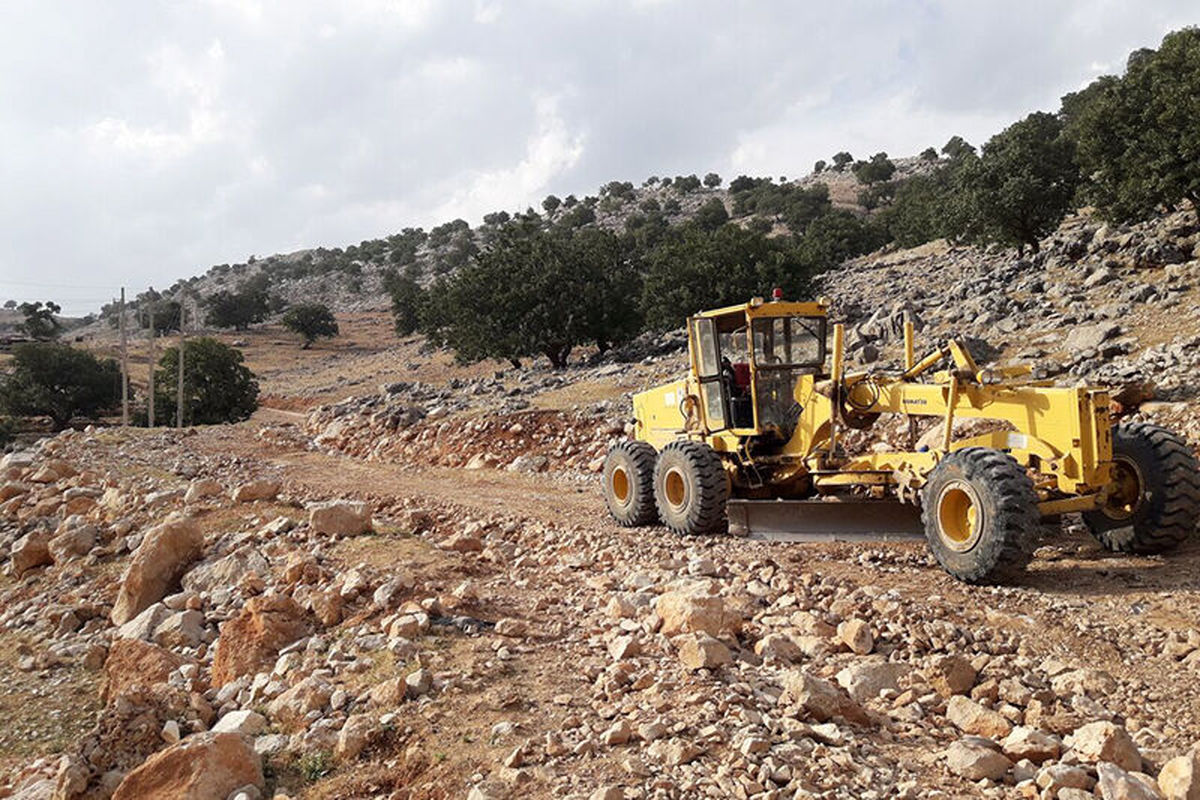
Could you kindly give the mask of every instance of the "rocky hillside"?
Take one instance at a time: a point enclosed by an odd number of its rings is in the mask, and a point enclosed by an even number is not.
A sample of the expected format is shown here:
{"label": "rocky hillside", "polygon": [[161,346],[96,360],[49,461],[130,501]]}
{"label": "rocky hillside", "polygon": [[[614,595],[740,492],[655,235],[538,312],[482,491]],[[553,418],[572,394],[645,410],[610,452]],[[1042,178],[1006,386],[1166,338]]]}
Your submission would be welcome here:
{"label": "rocky hillside", "polygon": [[[459,219],[431,229],[426,237],[408,228],[394,235],[341,248],[318,248],[249,259],[246,263],[214,266],[202,275],[178,283],[167,294],[184,286],[203,298],[222,290],[232,290],[259,274],[267,274],[272,292],[288,302],[322,301],[339,312],[388,308],[388,301],[381,285],[385,270],[414,268],[425,283],[464,264],[470,254],[485,246],[507,213],[486,216],[484,223],[474,228]],[[639,186],[628,184],[602,186],[599,194],[543,213],[548,219],[557,221],[583,213],[599,227],[623,232],[631,218],[653,209],[673,225],[692,219],[705,203],[717,198],[741,224],[749,224],[758,214],[739,214],[728,187],[700,187],[683,189],[652,178]],[[833,206],[858,210],[858,193],[863,187],[848,169],[839,173],[831,169],[789,181],[780,179],[779,186],[808,188],[818,183],[828,186]],[[897,181],[930,170],[931,162],[918,158],[895,159]],[[789,233],[787,226],[770,216],[776,233]]]}

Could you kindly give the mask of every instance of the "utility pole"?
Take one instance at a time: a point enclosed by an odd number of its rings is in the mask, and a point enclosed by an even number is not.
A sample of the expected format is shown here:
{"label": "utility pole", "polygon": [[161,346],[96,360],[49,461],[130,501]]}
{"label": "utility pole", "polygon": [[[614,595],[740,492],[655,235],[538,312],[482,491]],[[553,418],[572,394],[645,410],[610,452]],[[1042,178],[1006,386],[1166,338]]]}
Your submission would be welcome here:
{"label": "utility pole", "polygon": [[148,427],[153,428],[155,424],[155,364],[156,360],[155,343],[155,324],[153,299],[149,299],[148,303],[149,325],[149,356],[148,397]]}
{"label": "utility pole", "polygon": [[128,388],[129,384],[128,371],[127,343],[125,309],[125,288],[122,286],[120,295],[119,312],[120,338],[121,373],[122,421],[122,426],[127,427],[129,423],[129,401]]}
{"label": "utility pole", "polygon": [[181,429],[184,425],[184,402],[185,342],[186,338],[185,327],[186,295],[181,291],[179,305],[180,310],[179,327],[178,378],[177,393],[177,406],[176,427]]}

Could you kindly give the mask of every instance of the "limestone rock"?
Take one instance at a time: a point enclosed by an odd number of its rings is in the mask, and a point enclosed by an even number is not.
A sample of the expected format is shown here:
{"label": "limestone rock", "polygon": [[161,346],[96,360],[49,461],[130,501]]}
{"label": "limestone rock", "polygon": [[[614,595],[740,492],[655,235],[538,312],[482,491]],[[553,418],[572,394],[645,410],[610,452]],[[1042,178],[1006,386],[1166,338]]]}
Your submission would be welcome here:
{"label": "limestone rock", "polygon": [[969,780],[975,781],[984,779],[999,780],[1004,777],[1012,766],[1012,762],[1006,756],[994,749],[994,743],[977,737],[966,737],[951,744],[943,754],[948,768],[953,773]]}
{"label": "limestone rock", "polygon": [[680,591],[663,593],[658,599],[656,609],[662,621],[661,633],[669,637],[682,633],[704,633],[716,637],[736,633],[741,625],[740,615],[726,608],[724,600],[720,596],[694,594]]}
{"label": "limestone rock", "polygon": [[1001,743],[1001,748],[1008,757],[1015,761],[1026,759],[1038,764],[1058,757],[1061,749],[1061,744],[1057,737],[1052,736],[1036,729],[1024,726],[1016,726]]}
{"label": "limestone rock", "polygon": [[935,690],[944,697],[967,693],[974,686],[977,675],[976,670],[966,658],[956,655],[939,657],[925,672],[926,679]]}
{"label": "limestone rock", "polygon": [[261,759],[247,740],[238,734],[205,732],[190,736],[152,756],[126,776],[112,796],[112,800],[214,800],[227,797],[237,789],[249,785],[262,788],[264,783]]}
{"label": "limestone rock", "polygon": [[163,598],[167,592],[180,578],[190,564],[200,556],[204,543],[204,535],[196,521],[192,518],[173,515],[163,523],[147,532],[125,572],[111,615],[114,624],[121,625],[132,619],[149,606]]}
{"label": "limestone rock", "polygon": [[379,729],[379,723],[373,714],[355,714],[348,717],[339,734],[334,752],[335,758],[343,763],[355,760],[367,746],[371,738]]}
{"label": "limestone rock", "polygon": [[1000,739],[1008,736],[1012,729],[1012,723],[997,712],[990,710],[962,695],[953,695],[947,705],[946,717],[964,733],[994,739]]}
{"label": "limestone rock", "polygon": [[219,719],[212,729],[215,732],[228,732],[246,735],[255,736],[265,732],[268,726],[266,718],[258,712],[248,709],[240,709],[229,712]]}
{"label": "limestone rock", "polygon": [[191,569],[182,577],[181,584],[184,589],[193,592],[211,592],[217,589],[237,586],[247,574],[254,573],[265,579],[270,573],[270,565],[264,556],[254,546],[244,545],[217,559],[202,562]]}
{"label": "limestone rock", "polygon": [[302,680],[294,686],[282,693],[268,705],[268,711],[271,717],[286,727],[296,727],[303,723],[306,715],[311,711],[324,709],[332,696],[333,690],[329,683],[321,678],[311,676]]}
{"label": "limestone rock", "polygon": [[51,538],[47,545],[52,560],[57,564],[64,563],[70,559],[86,555],[96,544],[98,536],[98,529],[93,525],[82,525],[62,532]]}
{"label": "limestone rock", "polygon": [[31,569],[52,564],[53,560],[49,548],[50,535],[44,531],[34,531],[20,538],[13,544],[10,555],[10,571],[13,575],[18,576]]}
{"label": "limestone rock", "polygon": [[1141,755],[1126,729],[1111,722],[1100,721],[1087,724],[1077,729],[1072,735],[1068,743],[1081,760],[1092,762],[1109,761],[1128,771],[1135,771],[1141,769]]}
{"label": "limestone rock", "polygon": [[899,690],[899,680],[909,670],[904,665],[879,661],[864,661],[852,664],[839,672],[836,676],[837,681],[857,703],[862,703],[877,698],[883,690]]}
{"label": "limestone rock", "polygon": [[868,623],[861,619],[853,618],[839,624],[837,631],[839,639],[853,652],[859,655],[869,654],[874,649],[874,637]]}
{"label": "limestone rock", "polygon": [[150,685],[167,682],[170,675],[184,663],[184,659],[175,653],[153,644],[135,639],[115,639],[111,644],[104,666],[106,681],[100,698],[106,703],[110,702],[134,684]]}
{"label": "limestone rock", "polygon": [[372,518],[370,506],[366,502],[331,501],[309,505],[309,524],[315,533],[333,536],[353,536],[368,532],[372,529]]}
{"label": "limestone rock", "polygon": [[1163,800],[1163,796],[1150,777],[1133,774],[1111,763],[1101,762],[1097,764],[1098,786],[1103,800]]}
{"label": "limestone rock", "polygon": [[213,660],[212,671],[213,685],[219,687],[243,675],[255,673],[270,665],[283,647],[305,636],[309,632],[302,610],[290,596],[279,594],[259,595],[248,601],[239,615],[221,625]]}
{"label": "limestone rock", "polygon": [[783,676],[784,698],[798,705],[805,716],[818,722],[826,722],[836,717],[840,717],[851,723],[865,724],[868,720],[866,713],[849,695],[836,685],[810,674],[804,670],[792,670]]}
{"label": "limestone rock", "polygon": [[270,479],[261,479],[242,484],[235,488],[231,496],[234,502],[248,502],[274,499],[278,494],[281,486],[279,481]]}
{"label": "limestone rock", "polygon": [[704,633],[697,633],[678,637],[678,654],[681,662],[688,670],[697,670],[703,668],[711,669],[732,662],[732,657],[728,648],[718,640]]}
{"label": "limestone rock", "polygon": [[211,479],[196,479],[191,482],[184,496],[184,503],[195,503],[202,499],[221,495],[224,491],[222,486],[218,481]]}
{"label": "limestone rock", "polygon": [[1200,800],[1200,749],[1194,747],[1189,753],[1171,759],[1164,764],[1158,776],[1158,785],[1166,800]]}

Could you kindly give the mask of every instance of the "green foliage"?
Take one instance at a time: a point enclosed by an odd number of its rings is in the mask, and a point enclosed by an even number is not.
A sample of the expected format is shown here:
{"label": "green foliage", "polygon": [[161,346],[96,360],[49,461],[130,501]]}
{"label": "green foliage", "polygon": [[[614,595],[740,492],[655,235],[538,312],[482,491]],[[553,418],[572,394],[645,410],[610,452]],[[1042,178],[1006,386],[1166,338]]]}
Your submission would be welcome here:
{"label": "green foliage", "polygon": [[270,299],[262,281],[247,281],[236,291],[221,290],[209,296],[205,301],[207,312],[205,319],[207,325],[220,328],[233,328],[237,330],[247,330],[251,324],[261,322],[267,315],[270,309]]}
{"label": "green foliage", "polygon": [[712,172],[705,174],[703,181],[703,186],[710,188],[716,188],[720,186],[722,182],[722,179],[719,174]]}
{"label": "green foliage", "polygon": [[592,228],[578,230],[562,227],[547,231],[529,222],[512,222],[501,230],[496,242],[477,257],[468,266],[433,288],[421,326],[431,341],[451,347],[465,363],[494,357],[518,364],[522,358],[544,354],[556,368],[564,366],[573,348],[591,340],[602,350],[637,333],[640,324],[629,298],[637,295],[637,270],[614,233]]}
{"label": "green foliage", "polygon": [[681,325],[687,316],[703,309],[744,302],[754,295],[766,295],[775,286],[781,286],[790,298],[807,295],[812,269],[800,252],[786,239],[774,238],[729,223],[710,232],[695,224],[685,224],[672,230],[646,257],[646,269],[641,302],[647,326],[655,330],[665,330]]}
{"label": "green foliage", "polygon": [[90,416],[112,408],[120,399],[120,371],[116,361],[109,359],[100,360],[87,351],[58,343],[32,343],[15,346],[10,373],[0,379],[0,406],[10,415],[49,416],[57,429],[65,428],[75,416]]}
{"label": "green foliage", "polygon": [[708,200],[699,207],[694,216],[695,223],[702,228],[709,231],[714,230],[725,224],[729,219],[729,215],[722,200],[716,196]]}
{"label": "green foliage", "polygon": [[951,226],[952,216],[950,212],[955,198],[949,169],[943,168],[930,175],[916,175],[895,185],[893,197],[888,207],[880,212],[879,219],[894,240],[902,247],[913,247],[938,238],[952,236],[960,231],[953,230]]}
{"label": "green foliage", "polygon": [[318,303],[306,303],[292,306],[283,316],[281,321],[284,327],[301,336],[303,341],[302,349],[308,349],[317,338],[331,338],[337,336],[339,332],[338,324],[328,306]]}
{"label": "green foliage", "polygon": [[1039,239],[1054,229],[1071,206],[1080,177],[1074,158],[1075,146],[1063,133],[1063,124],[1057,116],[1037,111],[991,138],[984,146],[978,159],[971,158],[964,160],[960,174],[961,184],[966,190],[964,200],[970,204],[974,221],[973,234],[978,238],[1017,245],[1020,251],[1028,244],[1036,253]]}
{"label": "green foliage", "polygon": [[[186,340],[184,347],[184,425],[232,423],[246,419],[257,409],[258,385],[252,372],[244,364],[241,352],[215,339],[204,337]],[[163,353],[155,373],[155,403],[156,421],[165,422],[176,418],[179,359],[179,349],[177,345]]]}
{"label": "green foliage", "polygon": [[17,308],[18,304],[16,300],[10,299],[3,304],[3,308],[6,310],[13,310]]}
{"label": "green foliage", "polygon": [[634,187],[632,183],[627,181],[613,181],[601,187],[600,191],[601,197],[610,197],[615,200],[624,201],[631,201],[635,199]]}
{"label": "green foliage", "polygon": [[329,774],[333,769],[333,760],[332,755],[327,749],[306,753],[299,758],[298,765],[299,771],[307,783],[314,783]]}
{"label": "green foliage", "polygon": [[61,312],[61,307],[52,301],[40,302],[23,302],[16,308],[24,317],[24,321],[19,327],[26,335],[35,340],[43,341],[56,338],[61,330],[61,325],[56,316]]}
{"label": "green foliage", "polygon": [[1162,206],[1170,210],[1186,199],[1200,213],[1200,28],[1190,27],[1166,35],[1157,51],[1144,49],[1131,54],[1123,78],[1102,77],[1082,91],[1063,98],[1062,113],[1070,137],[1075,141],[1082,170],[1092,181],[1083,192],[1108,218],[1124,221],[1146,218]]}
{"label": "green foliage", "polygon": [[684,194],[690,193],[699,190],[701,186],[701,181],[697,175],[693,174],[686,176],[676,176],[673,181],[673,186],[679,193]]}
{"label": "green foliage", "polygon": [[765,215],[782,220],[795,232],[801,232],[814,220],[829,211],[831,207],[828,188],[823,182],[806,188],[793,184],[775,184],[769,179],[749,179],[743,180],[739,178],[737,182],[740,188],[732,193],[734,215],[741,216],[752,214]]}
{"label": "green foliage", "polygon": [[976,152],[975,147],[966,142],[961,136],[953,135],[942,148],[942,153],[954,160],[958,160],[966,157],[975,155]]}
{"label": "green foliage", "polygon": [[871,157],[870,161],[857,161],[852,168],[853,173],[860,183],[864,183],[869,185],[890,180],[896,170],[895,164],[889,159],[886,153],[880,152]]}
{"label": "green foliage", "polygon": [[932,145],[921,152],[920,157],[922,160],[932,162],[938,160],[938,151]]}
{"label": "green foliage", "polygon": [[0,448],[4,447],[14,440],[18,431],[18,427],[15,419],[5,416],[0,416]]}
{"label": "green foliage", "polygon": [[152,290],[139,296],[136,313],[137,322],[140,329],[149,329],[152,321],[156,332],[178,331],[180,327],[182,308],[179,302],[158,295]]}
{"label": "green foliage", "polygon": [[815,273],[833,268],[845,260],[874,251],[888,242],[890,238],[885,228],[873,218],[861,216],[842,209],[836,209],[815,219],[808,227],[797,243],[803,260]]}
{"label": "green foliage", "polygon": [[822,172],[826,169],[827,165],[826,161],[822,159],[815,162],[813,169],[813,174],[818,174]]}
{"label": "green foliage", "polygon": [[561,199],[551,193],[544,199],[542,203],[543,208],[547,214],[553,214],[561,205]]}
{"label": "green foliage", "polygon": [[852,155],[849,152],[843,151],[836,154],[832,158],[833,170],[840,173],[844,171],[845,167],[851,164],[854,160]]}
{"label": "green foliage", "polygon": [[420,327],[421,313],[426,301],[426,293],[411,274],[398,275],[394,272],[384,276],[383,289],[390,296],[395,330],[398,336],[408,336],[416,332]]}

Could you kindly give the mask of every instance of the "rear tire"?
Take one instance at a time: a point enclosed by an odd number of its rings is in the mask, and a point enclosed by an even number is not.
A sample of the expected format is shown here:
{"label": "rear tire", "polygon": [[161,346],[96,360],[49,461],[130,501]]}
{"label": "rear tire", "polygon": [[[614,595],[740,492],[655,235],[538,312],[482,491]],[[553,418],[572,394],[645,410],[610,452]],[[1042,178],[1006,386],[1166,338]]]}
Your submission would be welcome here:
{"label": "rear tire", "polygon": [[659,516],[665,526],[678,534],[691,535],[718,533],[727,529],[727,503],[729,495],[729,483],[719,455],[704,443],[687,440],[677,440],[667,445],[659,455],[654,474],[654,494]]}
{"label": "rear tire", "polygon": [[1139,553],[1161,553],[1177,547],[1195,532],[1200,509],[1200,476],[1196,458],[1182,438],[1165,428],[1147,423],[1124,423],[1113,429],[1114,480],[1121,489],[1104,508],[1083,514],[1084,522],[1098,541],[1109,551]]}
{"label": "rear tire", "polygon": [[945,571],[962,581],[972,584],[994,583],[1023,569],[1029,562],[1039,526],[1039,515],[1033,482],[1022,467],[1009,455],[991,448],[971,447],[952,452],[931,472],[922,492],[922,518],[930,548]]}
{"label": "rear tire", "polygon": [[606,458],[603,470],[603,481],[605,502],[614,520],[623,527],[634,527],[654,524],[658,518],[655,502],[653,482],[657,452],[648,442],[626,440],[612,446]]}

